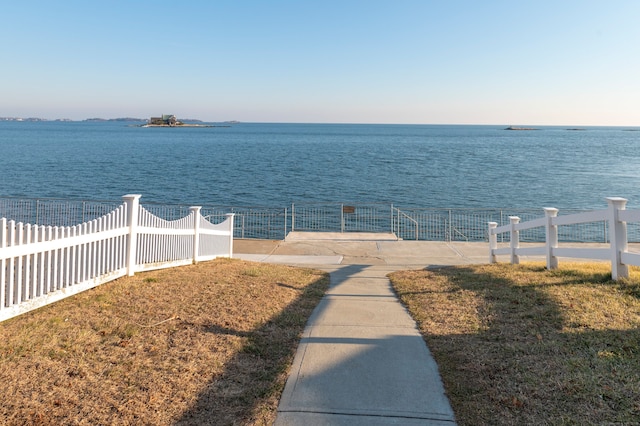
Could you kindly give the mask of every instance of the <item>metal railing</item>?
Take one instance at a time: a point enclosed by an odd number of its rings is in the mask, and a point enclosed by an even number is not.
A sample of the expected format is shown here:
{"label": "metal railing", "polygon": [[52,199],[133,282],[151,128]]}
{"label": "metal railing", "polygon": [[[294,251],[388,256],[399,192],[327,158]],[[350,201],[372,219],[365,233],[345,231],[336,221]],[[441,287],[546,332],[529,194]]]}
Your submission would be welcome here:
{"label": "metal railing", "polygon": [[413,218],[404,212],[396,208],[392,207],[392,211],[394,215],[392,220],[394,220],[392,230],[397,235],[402,235],[406,236],[402,239],[411,239],[420,240],[420,227],[418,222]]}
{"label": "metal railing", "polygon": [[[18,222],[49,226],[71,226],[80,223],[84,223],[101,217],[109,213],[119,207],[122,201],[91,201],[71,200],[49,199],[34,199],[0,198],[0,216]],[[189,213],[187,206],[185,215]]]}
{"label": "metal railing", "polygon": [[334,204],[294,204],[291,208],[291,231],[330,232],[391,232],[392,226],[393,206],[386,204],[353,204],[338,203]]}
{"label": "metal railing", "polygon": [[285,238],[287,234],[291,229],[291,219],[289,208],[272,208],[266,207],[262,208],[250,207],[203,207],[203,214],[210,220],[215,223],[224,220],[226,213],[235,213],[234,237],[245,239],[271,239],[280,240]]}
{"label": "metal railing", "polygon": [[[524,222],[545,216],[543,209],[474,209],[418,208],[403,209],[390,204],[368,203],[298,203],[284,208],[257,207],[202,206],[202,215],[215,224],[223,222],[227,213],[235,213],[234,238],[282,240],[291,231],[330,232],[370,232],[393,233],[400,239],[411,240],[487,242],[487,222],[496,222],[500,226],[508,224],[510,216],[519,216]],[[0,216],[20,222],[56,226],[67,226],[88,221],[107,214],[119,205],[120,201],[71,201],[67,200],[0,198]],[[608,242],[608,224],[603,221],[590,223],[560,226],[558,230],[560,241],[575,242]],[[174,220],[188,214],[190,207],[183,205],[171,205],[142,202],[143,206],[155,215],[166,220]],[[541,229],[530,229],[520,233],[520,241],[525,242],[545,241]],[[629,224],[629,242],[640,242],[640,223]],[[568,209],[559,211],[561,215],[578,213],[583,210]],[[508,241],[508,234],[499,235],[500,242]]]}

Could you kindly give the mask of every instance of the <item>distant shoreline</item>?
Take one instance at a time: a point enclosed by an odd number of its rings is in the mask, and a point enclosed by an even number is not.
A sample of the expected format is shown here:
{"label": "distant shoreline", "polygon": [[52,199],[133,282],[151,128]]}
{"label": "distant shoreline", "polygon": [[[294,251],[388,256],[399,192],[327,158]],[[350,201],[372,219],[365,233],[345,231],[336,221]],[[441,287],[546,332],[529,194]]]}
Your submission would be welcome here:
{"label": "distant shoreline", "polygon": [[[261,124],[280,125],[287,124],[306,125],[310,124],[317,125],[344,125],[413,126],[433,126],[448,127],[452,126],[463,127],[477,127],[490,128],[494,127],[498,130],[521,131],[533,131],[556,130],[566,127],[561,130],[574,131],[580,130],[585,131],[602,129],[606,129],[636,132],[640,131],[640,125],[606,125],[592,124],[575,127],[571,125],[545,124],[540,124],[535,127],[529,126],[510,126],[505,129],[504,124],[479,124],[407,123],[340,123],[322,122],[306,123],[266,122],[262,123],[258,122],[242,122],[234,120],[228,121],[208,122],[214,124],[205,124],[202,120],[194,119],[183,119],[182,122],[189,125],[199,124],[203,127],[227,127],[241,123],[246,124]],[[121,122],[129,127],[138,127],[147,123],[148,119],[130,117],[112,118],[98,118],[76,119],[60,118],[52,119],[48,118],[32,117],[0,116],[0,123],[7,122],[15,122],[32,123],[36,122],[47,123],[96,123]]]}

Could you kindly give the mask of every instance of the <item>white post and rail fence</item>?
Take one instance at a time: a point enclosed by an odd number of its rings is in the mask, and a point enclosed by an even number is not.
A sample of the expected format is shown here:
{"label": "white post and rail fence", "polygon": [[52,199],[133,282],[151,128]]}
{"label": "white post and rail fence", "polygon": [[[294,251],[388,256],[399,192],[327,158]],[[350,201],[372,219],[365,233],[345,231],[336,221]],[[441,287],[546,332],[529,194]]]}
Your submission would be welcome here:
{"label": "white post and rail fence", "polygon": [[191,207],[188,215],[178,220],[167,221],[150,213],[139,204],[140,195],[124,195],[123,204],[111,212],[97,219],[74,226],[62,227],[41,226],[0,219],[0,322],[126,275],[132,276],[135,272],[180,266],[221,257],[232,257],[233,247],[233,214],[227,214],[223,223],[213,224],[200,214],[200,207]]}
{"label": "white post and rail fence", "polygon": [[[521,223],[518,216],[510,216],[510,224],[498,227],[496,222],[488,222],[488,230],[490,251],[489,256],[490,263],[495,263],[497,255],[509,255],[512,264],[518,264],[521,256],[545,256],[547,269],[554,269],[558,267],[558,257],[600,260],[609,260],[611,263],[612,279],[616,280],[629,277],[629,266],[640,266],[640,253],[630,252],[628,246],[627,223],[632,222],[640,222],[640,210],[626,210],[627,199],[616,197],[608,197],[608,209],[598,210],[568,215],[558,216],[558,209],[552,208],[545,208],[545,217]],[[570,225],[605,221],[608,225],[609,247],[600,248],[588,247],[560,247],[558,240],[558,226]],[[545,246],[520,247],[519,235],[520,231],[544,226],[545,234]],[[509,233],[509,247],[498,248],[497,236],[504,233]]]}

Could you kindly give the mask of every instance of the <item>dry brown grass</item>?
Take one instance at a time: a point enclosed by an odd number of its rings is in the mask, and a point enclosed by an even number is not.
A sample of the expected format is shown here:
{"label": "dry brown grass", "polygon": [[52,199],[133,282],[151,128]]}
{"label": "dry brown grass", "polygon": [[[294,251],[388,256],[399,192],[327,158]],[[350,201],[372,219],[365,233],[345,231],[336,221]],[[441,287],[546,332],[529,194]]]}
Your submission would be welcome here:
{"label": "dry brown grass", "polygon": [[438,364],[449,397],[460,425],[625,424],[640,424],[640,273],[634,271],[631,279],[622,283],[611,282],[609,266],[601,264],[564,264],[557,271],[548,271],[540,264],[509,265],[503,264],[459,267],[427,271],[409,271],[392,274],[391,279],[398,294],[416,320]]}
{"label": "dry brown grass", "polygon": [[191,424],[196,425],[271,424],[301,334],[307,319],[328,286],[327,274],[311,270],[222,259],[196,265],[140,274],[130,278],[124,278],[0,324],[0,379],[3,401],[0,411],[0,423],[11,425],[54,425],[69,424],[150,425]]}

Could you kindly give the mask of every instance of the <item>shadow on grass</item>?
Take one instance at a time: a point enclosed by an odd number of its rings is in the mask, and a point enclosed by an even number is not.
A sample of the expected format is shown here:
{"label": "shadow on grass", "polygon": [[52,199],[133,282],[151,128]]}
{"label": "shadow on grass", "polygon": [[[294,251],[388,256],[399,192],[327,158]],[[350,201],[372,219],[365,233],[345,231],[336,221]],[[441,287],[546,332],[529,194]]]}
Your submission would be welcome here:
{"label": "shadow on grass", "polygon": [[241,424],[270,424],[275,418],[277,402],[286,381],[286,372],[291,364],[299,341],[308,318],[330,284],[327,276],[314,282],[302,290],[300,295],[275,317],[253,330],[243,331],[212,325],[204,328],[207,332],[237,336],[246,338],[245,343],[225,366],[223,373],[214,377],[192,406],[175,424],[179,425],[218,425],[237,424],[237,419],[243,419]]}
{"label": "shadow on grass", "polygon": [[[610,287],[614,290],[637,297],[639,285],[611,282],[609,274],[587,273],[572,270],[546,271],[543,267],[521,265],[508,271],[503,267],[459,267],[420,271],[400,279],[392,277],[396,291],[420,325],[421,331],[439,366],[445,387],[460,425],[491,424],[601,424],[607,423],[636,424],[640,415],[640,332],[639,328],[611,329],[589,325],[569,318],[566,307],[561,304],[557,297],[572,291],[571,286]],[[539,283],[524,274],[530,272],[547,274],[553,279]]]}

